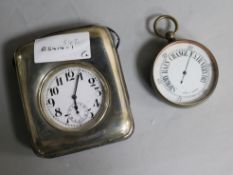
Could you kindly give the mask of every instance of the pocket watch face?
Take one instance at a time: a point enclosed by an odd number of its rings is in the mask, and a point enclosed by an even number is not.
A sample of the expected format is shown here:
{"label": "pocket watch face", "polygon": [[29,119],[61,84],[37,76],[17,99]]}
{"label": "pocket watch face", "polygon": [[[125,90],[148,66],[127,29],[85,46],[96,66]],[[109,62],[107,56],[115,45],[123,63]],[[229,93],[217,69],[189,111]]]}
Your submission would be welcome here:
{"label": "pocket watch face", "polygon": [[177,105],[186,106],[195,104],[203,100],[210,95],[210,94],[214,89],[216,85],[218,77],[218,70],[216,62],[214,57],[208,49],[202,45],[194,41],[186,40],[181,40],[172,43],[165,47],[158,55],[154,63],[153,70],[153,80],[156,88],[162,96],[170,102]]}
{"label": "pocket watch face", "polygon": [[39,102],[43,115],[48,122],[54,127],[62,130],[79,131],[88,129],[96,125],[102,118],[107,108],[108,104],[108,90],[107,85],[104,79],[100,73],[93,67],[89,65],[79,64],[68,64],[70,65],[61,66],[56,68],[49,73],[42,82],[39,97]]}

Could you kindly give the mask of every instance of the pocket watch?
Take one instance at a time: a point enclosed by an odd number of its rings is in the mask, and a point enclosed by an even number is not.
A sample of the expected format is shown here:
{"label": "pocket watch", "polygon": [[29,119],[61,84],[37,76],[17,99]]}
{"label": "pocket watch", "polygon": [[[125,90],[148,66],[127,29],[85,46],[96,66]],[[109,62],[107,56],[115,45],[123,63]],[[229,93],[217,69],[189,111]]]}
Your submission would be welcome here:
{"label": "pocket watch", "polygon": [[60,32],[43,37],[27,44],[19,48],[15,53],[15,61],[22,101],[24,108],[27,125],[31,135],[33,151],[38,155],[45,157],[54,157],[94,147],[128,138],[133,133],[134,125],[132,115],[130,108],[129,99],[115,44],[118,35],[112,30],[108,28],[99,26],[88,26]]}
{"label": "pocket watch", "polygon": [[[157,36],[168,40],[169,43],[158,53],[155,59],[152,70],[152,84],[156,92],[165,100],[170,103],[181,107],[190,106],[197,104],[208,98],[214,90],[217,84],[218,76],[218,67],[214,56],[207,47],[195,41],[183,39],[175,40],[175,34],[178,29],[178,24],[175,18],[171,16],[167,15],[162,15],[157,18],[154,23],[154,31]],[[175,27],[174,31],[169,31],[163,34],[158,30],[158,25],[161,20],[166,20],[170,20],[174,23]]]}

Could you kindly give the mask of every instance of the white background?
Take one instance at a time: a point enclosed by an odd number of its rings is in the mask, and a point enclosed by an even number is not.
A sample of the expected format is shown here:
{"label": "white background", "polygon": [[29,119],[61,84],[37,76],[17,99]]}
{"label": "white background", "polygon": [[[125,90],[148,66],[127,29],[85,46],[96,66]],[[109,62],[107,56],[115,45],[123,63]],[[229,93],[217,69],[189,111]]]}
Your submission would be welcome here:
{"label": "white background", "polygon": [[[233,69],[232,47],[233,43],[232,31],[233,25],[233,0],[204,0],[200,1],[188,0],[120,0],[116,1],[112,0],[65,0],[1,0],[0,5],[0,98],[0,140],[0,174],[5,174],[39,175],[44,174],[69,175],[73,174],[88,175],[139,175],[143,174],[152,175],[233,175],[233,83],[232,79]],[[121,38],[119,53],[130,97],[136,128],[134,134],[129,140],[53,159],[44,159],[36,157],[28,146],[28,134],[25,128],[24,116],[19,96],[15,73],[12,63],[13,51],[19,46],[42,35],[62,29],[66,29],[83,24],[97,24],[109,26],[117,31]],[[193,108],[183,109],[170,106],[158,100],[153,93],[147,81],[149,70],[156,52],[161,47],[161,41],[149,32],[148,27],[151,18],[160,14],[169,14],[174,16],[178,19],[180,26],[178,37],[196,40],[209,47],[216,57],[220,71],[220,79],[216,90],[208,101]]]}

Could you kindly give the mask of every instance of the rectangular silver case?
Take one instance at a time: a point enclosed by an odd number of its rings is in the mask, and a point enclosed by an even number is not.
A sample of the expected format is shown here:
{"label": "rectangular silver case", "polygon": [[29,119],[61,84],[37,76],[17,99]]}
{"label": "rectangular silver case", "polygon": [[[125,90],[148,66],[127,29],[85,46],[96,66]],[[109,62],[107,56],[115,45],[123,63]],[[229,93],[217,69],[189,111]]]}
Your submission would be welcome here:
{"label": "rectangular silver case", "polygon": [[51,35],[80,32],[90,32],[90,38],[92,57],[91,59],[71,61],[64,62],[66,63],[88,62],[90,64],[94,65],[102,74],[108,83],[111,92],[109,108],[104,120],[92,129],[82,133],[71,133],[58,130],[52,127],[44,120],[40,111],[38,108],[38,99],[37,97],[39,84],[43,78],[51,69],[65,63],[63,62],[44,63],[36,64],[34,62],[34,41],[27,44],[19,48],[15,53],[15,63],[17,71],[19,85],[27,124],[32,140],[32,146],[35,153],[40,156],[47,157],[54,157],[98,146],[128,138],[132,133],[134,128],[134,124],[130,108],[129,98],[123,76],[118,56],[112,36],[108,28],[99,26],[88,26],[55,33]]}

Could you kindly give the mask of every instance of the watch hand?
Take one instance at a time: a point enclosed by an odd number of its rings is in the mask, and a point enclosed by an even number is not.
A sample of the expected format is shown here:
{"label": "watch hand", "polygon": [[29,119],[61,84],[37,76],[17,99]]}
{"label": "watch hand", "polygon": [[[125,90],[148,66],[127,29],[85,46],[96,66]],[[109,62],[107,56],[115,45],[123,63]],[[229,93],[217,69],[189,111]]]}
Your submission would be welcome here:
{"label": "watch hand", "polygon": [[[79,114],[78,107],[76,100],[78,98],[75,98],[74,101],[74,108],[77,114]],[[77,97],[77,96],[76,95],[76,97]]]}
{"label": "watch hand", "polygon": [[74,101],[74,110],[75,108],[77,115],[79,113],[78,109],[77,100],[76,102],[77,98],[77,94],[76,96],[79,81],[79,74],[77,74],[77,76],[75,84],[74,95],[73,93],[72,98]]}
{"label": "watch hand", "polygon": [[180,82],[182,84],[187,73],[187,69],[191,59],[192,54],[191,53],[186,64],[185,69],[182,73],[183,74],[182,78]]}

